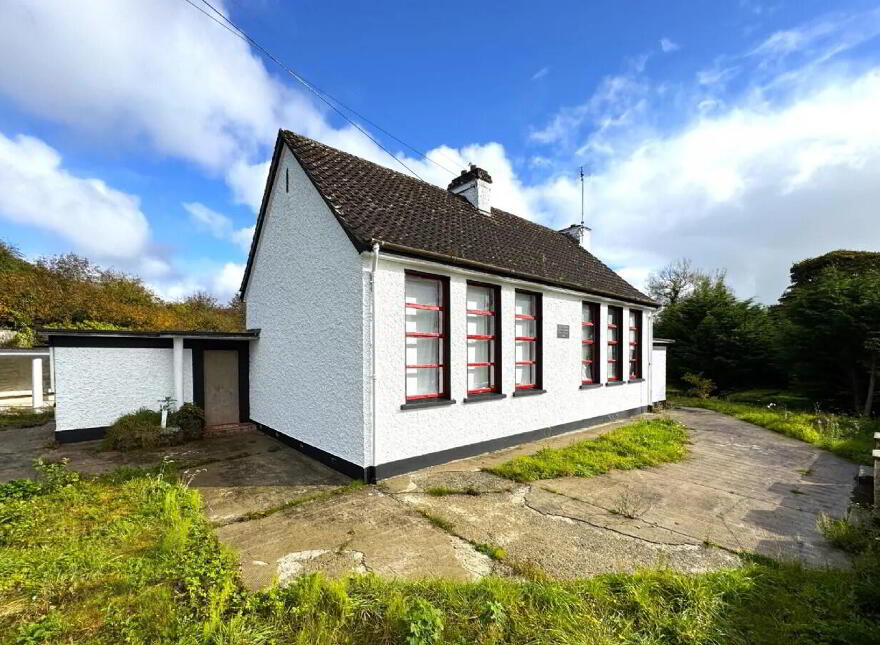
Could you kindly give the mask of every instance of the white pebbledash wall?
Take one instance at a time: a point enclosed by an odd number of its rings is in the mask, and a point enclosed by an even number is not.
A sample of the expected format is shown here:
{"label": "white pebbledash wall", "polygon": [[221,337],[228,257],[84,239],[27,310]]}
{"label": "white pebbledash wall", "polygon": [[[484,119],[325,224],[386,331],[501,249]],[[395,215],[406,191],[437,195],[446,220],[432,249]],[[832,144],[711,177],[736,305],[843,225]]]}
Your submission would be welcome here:
{"label": "white pebbledash wall", "polygon": [[[159,401],[168,396],[175,397],[172,348],[55,347],[56,431],[102,427],[110,425],[121,416],[142,407],[159,410]],[[192,359],[191,349],[184,349],[184,402],[193,402]]]}
{"label": "white pebbledash wall", "polygon": [[[646,407],[652,404],[649,387],[652,310],[643,308],[643,381],[581,390],[581,329],[583,301],[601,302],[599,358],[601,382],[606,383],[607,303],[623,306],[624,329],[628,329],[628,308],[627,304],[436,264],[386,256],[382,256],[376,281],[377,295],[377,463],[381,464],[457,447],[564,424]],[[450,370],[452,405],[418,409],[400,410],[405,400],[405,269],[450,276]],[[508,398],[466,403],[466,284],[468,280],[501,285],[502,391]],[[514,295],[516,287],[543,293],[543,394],[514,398]],[[569,325],[569,339],[557,338],[557,324]],[[364,267],[368,271],[369,260],[365,258]]]}
{"label": "white pebbledash wall", "polygon": [[328,207],[286,146],[279,160],[246,293],[247,328],[261,328],[260,338],[252,344],[250,360],[250,416],[253,421],[361,466],[367,466],[364,430],[365,389],[364,368],[365,345],[363,313],[364,293],[361,258]]}

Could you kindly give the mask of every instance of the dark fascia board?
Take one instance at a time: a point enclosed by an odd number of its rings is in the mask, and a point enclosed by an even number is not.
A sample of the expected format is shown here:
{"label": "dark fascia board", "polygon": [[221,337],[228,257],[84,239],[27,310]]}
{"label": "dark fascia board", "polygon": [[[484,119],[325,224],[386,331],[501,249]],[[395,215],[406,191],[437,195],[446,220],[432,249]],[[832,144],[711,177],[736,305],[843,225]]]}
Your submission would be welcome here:
{"label": "dark fascia board", "polygon": [[243,339],[257,338],[260,330],[249,330],[241,332],[231,332],[200,330],[94,330],[51,328],[38,328],[36,332],[49,337],[56,337],[60,336],[71,337],[75,336],[94,337],[130,337],[134,338],[145,337],[150,337],[154,338],[175,336],[192,337]]}
{"label": "dark fascia board", "polygon": [[529,274],[515,272],[498,267],[473,261],[464,260],[388,242],[377,241],[383,250],[388,250],[403,257],[429,260],[450,266],[468,269],[475,269],[495,276],[519,279],[545,286],[569,289],[583,294],[587,296],[597,296],[615,300],[619,302],[634,304],[644,307],[658,309],[660,305],[652,301],[643,301],[625,297],[598,290],[588,290],[582,286],[549,280]]}
{"label": "dark fascia board", "polygon": [[261,233],[266,209],[276,173],[276,171],[282,148],[282,137],[281,130],[279,129],[273,154],[269,172],[260,207],[254,233],[248,255],[248,257],[239,292],[239,299],[244,301],[244,296],[251,271],[259,238]]}
{"label": "dark fascia board", "polygon": [[370,244],[354,235],[333,205],[319,188],[314,178],[299,157],[295,149],[287,143],[283,136],[283,131],[279,129],[268,177],[257,220],[239,293],[239,299],[243,300],[245,295],[265,217],[266,211],[273,186],[282,150],[285,146],[295,158],[306,175],[331,212],[337,220],[358,253],[362,253],[370,248]]}

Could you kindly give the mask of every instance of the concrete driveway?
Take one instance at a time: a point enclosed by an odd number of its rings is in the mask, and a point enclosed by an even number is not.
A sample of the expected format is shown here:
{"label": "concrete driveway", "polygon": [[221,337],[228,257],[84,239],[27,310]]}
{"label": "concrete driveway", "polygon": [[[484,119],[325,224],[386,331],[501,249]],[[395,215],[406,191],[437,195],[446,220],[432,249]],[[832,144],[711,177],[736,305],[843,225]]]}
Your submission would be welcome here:
{"label": "concrete driveway", "polygon": [[[621,424],[611,424],[398,477],[353,493],[296,507],[252,522],[231,523],[218,529],[219,538],[240,551],[244,578],[252,588],[318,570],[334,575],[350,571],[373,570],[382,575],[412,579],[437,576],[470,581],[486,574],[515,575],[538,571],[560,579],[658,566],[693,572],[740,565],[740,550],[786,560],[798,560],[812,566],[849,566],[845,555],[829,547],[815,526],[818,513],[844,514],[858,467],[818,448],[707,410],[677,410],[667,413],[692,429],[692,457],[683,462],[646,470],[620,471],[589,479],[565,478],[520,485],[478,470],[547,445],[564,445],[608,431]],[[497,562],[474,547],[480,543],[504,548],[507,557]],[[462,492],[437,498],[426,492],[440,487]]]}
{"label": "concrete driveway", "polygon": [[[218,538],[240,553],[244,581],[253,589],[317,570],[332,576],[367,571],[410,580],[431,576],[470,581],[485,575],[541,575],[568,578],[657,566],[693,572],[740,565],[740,550],[817,566],[849,566],[845,556],[829,547],[815,526],[819,512],[842,515],[848,504],[858,466],[809,445],[711,411],[686,409],[666,413],[692,429],[692,456],[686,461],[645,470],[619,471],[588,479],[563,478],[520,485],[479,470],[548,445],[561,446],[606,432],[628,421],[598,427],[413,473],[360,489],[347,488],[347,478],[255,431],[207,440],[161,451],[99,454],[92,443],[47,450],[42,447],[52,430],[6,431],[0,451],[0,477],[21,476],[34,456],[70,457],[74,468],[98,473],[124,463],[155,463],[166,456],[188,465],[190,484],[201,491],[209,518],[216,524]],[[503,547],[506,557],[492,560],[480,545]],[[437,497],[427,491],[442,487],[459,493]]]}

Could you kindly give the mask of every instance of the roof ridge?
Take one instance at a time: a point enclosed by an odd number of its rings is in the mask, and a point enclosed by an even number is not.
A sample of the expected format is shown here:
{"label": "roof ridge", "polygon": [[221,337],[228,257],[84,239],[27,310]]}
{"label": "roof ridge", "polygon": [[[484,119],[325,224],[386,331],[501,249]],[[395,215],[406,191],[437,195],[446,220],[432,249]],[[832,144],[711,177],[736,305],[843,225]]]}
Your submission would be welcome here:
{"label": "roof ridge", "polygon": [[408,180],[422,184],[428,187],[442,192],[448,195],[452,195],[449,191],[425,180],[410,175],[373,161],[366,158],[329,145],[317,140],[289,130],[283,129],[281,131],[283,137],[291,136],[296,138],[303,139],[309,143],[314,144],[334,153],[346,155],[373,166],[380,170],[392,173]]}

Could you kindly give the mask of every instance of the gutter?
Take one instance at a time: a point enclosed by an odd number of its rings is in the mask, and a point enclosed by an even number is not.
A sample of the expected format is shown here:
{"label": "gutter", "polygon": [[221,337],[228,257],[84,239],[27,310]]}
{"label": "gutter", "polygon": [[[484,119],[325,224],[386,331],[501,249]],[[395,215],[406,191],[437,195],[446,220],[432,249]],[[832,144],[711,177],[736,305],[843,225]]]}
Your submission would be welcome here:
{"label": "gutter", "polygon": [[656,302],[624,297],[597,289],[587,290],[582,286],[559,281],[551,281],[546,278],[526,273],[516,272],[490,264],[472,260],[466,260],[440,253],[418,249],[394,243],[384,242],[382,247],[387,251],[394,251],[416,257],[434,259],[453,266],[471,267],[498,275],[507,276],[549,286],[563,287],[582,293],[604,297],[627,303],[632,303],[641,306],[659,309],[660,305]]}
{"label": "gutter", "polygon": [[371,456],[370,463],[373,468],[372,480],[375,480],[377,452],[376,447],[377,436],[376,425],[377,414],[376,409],[377,372],[376,367],[377,358],[376,339],[376,278],[380,255],[381,243],[374,241],[372,247],[373,259],[370,282],[371,292]]}

